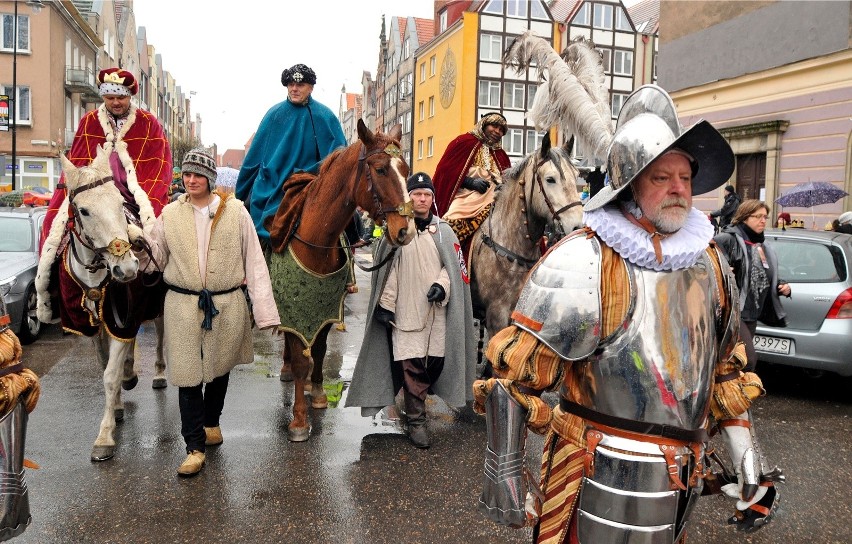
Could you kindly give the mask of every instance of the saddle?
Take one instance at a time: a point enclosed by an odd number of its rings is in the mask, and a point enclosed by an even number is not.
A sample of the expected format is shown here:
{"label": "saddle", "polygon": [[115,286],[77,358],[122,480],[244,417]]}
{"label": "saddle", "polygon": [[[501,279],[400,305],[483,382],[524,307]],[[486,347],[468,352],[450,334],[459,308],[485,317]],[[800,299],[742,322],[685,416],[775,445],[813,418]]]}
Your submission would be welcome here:
{"label": "saddle", "polygon": [[298,225],[307,195],[305,190],[317,176],[309,173],[296,173],[285,181],[282,189],[283,193],[281,201],[275,214],[264,221],[264,226],[270,234],[270,245],[273,252],[278,253],[284,252]]}

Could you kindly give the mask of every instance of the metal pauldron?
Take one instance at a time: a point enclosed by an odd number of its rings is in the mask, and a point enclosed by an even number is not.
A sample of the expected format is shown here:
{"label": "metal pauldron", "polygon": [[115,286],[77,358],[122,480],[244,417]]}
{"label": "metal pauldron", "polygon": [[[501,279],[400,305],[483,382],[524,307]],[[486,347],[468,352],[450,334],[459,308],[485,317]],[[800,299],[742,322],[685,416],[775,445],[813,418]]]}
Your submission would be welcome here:
{"label": "metal pauldron", "polygon": [[[531,525],[537,522],[540,504],[536,504],[535,497],[540,495],[525,465],[525,450],[527,409],[520,405],[505,388],[498,380],[485,400],[485,409],[488,444],[485,455],[483,489],[477,508],[487,517],[496,523],[516,528]],[[534,489],[531,495],[530,486]]]}
{"label": "metal pauldron", "polygon": [[601,254],[600,242],[595,238],[587,239],[583,233],[564,239],[547,254],[533,269],[524,286],[512,316],[514,324],[530,333],[556,352],[562,358],[571,361],[584,359],[594,352],[600,340],[601,328],[601,298],[600,294]]}

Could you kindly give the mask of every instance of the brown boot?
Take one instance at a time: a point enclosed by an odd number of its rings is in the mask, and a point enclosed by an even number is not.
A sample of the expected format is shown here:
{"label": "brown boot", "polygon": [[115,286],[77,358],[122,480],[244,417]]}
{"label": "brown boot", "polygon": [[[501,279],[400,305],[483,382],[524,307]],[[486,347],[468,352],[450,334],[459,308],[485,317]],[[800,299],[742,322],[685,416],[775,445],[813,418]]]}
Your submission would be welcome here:
{"label": "brown boot", "polygon": [[422,449],[426,449],[430,447],[430,439],[428,434],[425,401],[405,391],[404,396],[405,406],[410,440],[415,447]]}
{"label": "brown boot", "polygon": [[195,450],[190,452],[185,460],[178,469],[178,475],[186,477],[198,474],[203,468],[205,461],[205,453]]}
{"label": "brown boot", "polygon": [[207,446],[215,446],[219,445],[223,443],[223,438],[220,426],[214,427],[204,427],[206,437],[205,444]]}

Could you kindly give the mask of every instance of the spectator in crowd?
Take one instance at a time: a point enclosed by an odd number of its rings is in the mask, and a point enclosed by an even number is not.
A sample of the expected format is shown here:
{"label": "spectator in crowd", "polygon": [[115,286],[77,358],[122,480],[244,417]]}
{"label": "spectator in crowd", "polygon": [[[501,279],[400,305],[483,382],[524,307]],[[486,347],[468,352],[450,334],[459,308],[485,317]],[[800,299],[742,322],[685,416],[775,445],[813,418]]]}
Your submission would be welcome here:
{"label": "spectator in crowd", "polygon": [[730,224],[733,217],[737,209],[740,204],[741,200],[735,189],[732,185],[727,185],[725,188],[725,196],[723,204],[721,208],[710,213],[711,218],[716,218],[718,223],[718,229],[723,229]]}
{"label": "spectator in crowd", "polygon": [[840,232],[848,234],[852,234],[852,211],[848,211],[841,214],[838,219],[833,222],[833,231]]}

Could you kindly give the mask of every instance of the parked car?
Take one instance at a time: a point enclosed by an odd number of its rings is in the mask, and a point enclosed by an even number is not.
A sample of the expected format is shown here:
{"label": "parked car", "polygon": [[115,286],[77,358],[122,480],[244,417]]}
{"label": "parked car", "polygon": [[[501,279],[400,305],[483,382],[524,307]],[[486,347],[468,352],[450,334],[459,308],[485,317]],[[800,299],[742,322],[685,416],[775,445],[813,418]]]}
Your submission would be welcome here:
{"label": "parked car", "polygon": [[852,235],[831,232],[791,229],[786,231],[768,229],[765,234],[766,243],[770,244],[778,256],[779,278],[791,283],[791,298],[781,298],[787,317],[787,328],[770,327],[758,322],[754,343],[759,360],[806,369],[819,373],[827,371],[852,377],[852,275],[849,270],[852,259]]}
{"label": "parked car", "polygon": [[47,207],[0,208],[0,293],[3,297],[11,319],[11,326],[23,344],[29,344],[37,339],[42,329],[42,323],[36,318],[37,297],[34,283],[39,259],[38,248],[39,238]]}

